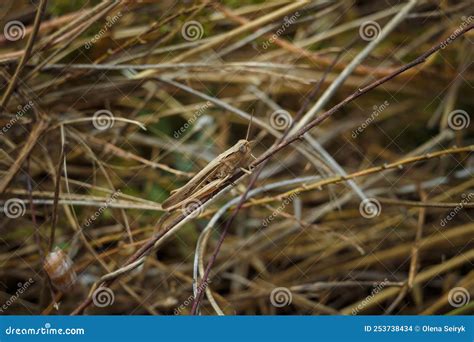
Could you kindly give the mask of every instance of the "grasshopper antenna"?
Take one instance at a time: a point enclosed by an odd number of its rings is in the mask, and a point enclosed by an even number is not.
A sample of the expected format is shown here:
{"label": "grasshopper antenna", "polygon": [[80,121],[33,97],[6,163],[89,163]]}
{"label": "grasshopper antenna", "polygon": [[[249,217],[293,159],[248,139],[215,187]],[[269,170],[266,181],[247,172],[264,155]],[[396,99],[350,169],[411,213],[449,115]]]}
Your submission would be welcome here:
{"label": "grasshopper antenna", "polygon": [[252,111],[252,112],[248,128],[247,127],[246,139],[248,142],[249,137],[252,124],[254,115],[254,111]]}
{"label": "grasshopper antenna", "polygon": [[[251,129],[252,124],[253,122],[254,112],[252,109],[252,112],[248,128],[247,127],[246,141],[248,142],[249,137]],[[253,155],[250,151],[250,155],[255,159],[258,159]]]}

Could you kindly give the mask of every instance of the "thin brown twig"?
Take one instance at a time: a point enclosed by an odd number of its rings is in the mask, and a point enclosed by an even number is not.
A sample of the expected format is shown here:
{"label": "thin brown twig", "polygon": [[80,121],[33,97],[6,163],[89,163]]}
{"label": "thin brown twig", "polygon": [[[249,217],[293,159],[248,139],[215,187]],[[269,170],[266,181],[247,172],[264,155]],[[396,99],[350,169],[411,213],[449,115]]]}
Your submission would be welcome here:
{"label": "thin brown twig", "polygon": [[15,161],[10,167],[7,173],[0,181],[0,194],[4,192],[16,174],[19,170],[24,161],[29,155],[31,151],[38,141],[38,140],[41,135],[47,128],[49,123],[46,119],[42,118],[36,122],[26,142]]}
{"label": "thin brown twig", "polygon": [[451,208],[456,208],[460,207],[465,208],[474,208],[474,203],[452,202],[453,203],[441,202],[432,202],[420,201],[402,200],[385,198],[377,197],[380,202],[384,204],[400,206],[416,207],[427,208],[438,208],[442,209]]}
{"label": "thin brown twig", "polygon": [[56,227],[58,219],[58,202],[60,190],[61,179],[61,175],[63,171],[63,167],[66,153],[65,150],[65,145],[61,150],[60,156],[58,164],[55,182],[55,186],[53,202],[53,206],[52,219],[48,249],[50,253],[54,247]]}
{"label": "thin brown twig", "polygon": [[0,103],[0,110],[5,111],[11,96],[18,82],[21,73],[30,56],[37,36],[41,22],[47,2],[47,0],[41,0],[37,10],[31,35],[29,37],[26,48],[12,78],[9,83],[7,88],[4,93],[2,99]]}
{"label": "thin brown twig", "polygon": [[[227,221],[212,255],[209,261],[204,274],[197,288],[197,295],[194,299],[193,306],[190,314],[195,314],[197,311],[201,300],[208,283],[208,279],[211,269],[217,258],[217,256],[224,241],[228,231],[232,223],[245,202],[249,193],[252,189],[258,179],[266,164],[269,162],[270,158],[259,165],[252,176],[247,186],[247,187],[229,220]],[[326,69],[323,76],[305,99],[294,119],[291,123],[285,130],[281,137],[275,141],[272,147],[277,145],[285,139],[295,124],[303,115],[309,105],[311,100],[316,96],[330,71],[333,68],[337,61],[341,57],[343,49],[341,50],[334,59],[332,64]]]}

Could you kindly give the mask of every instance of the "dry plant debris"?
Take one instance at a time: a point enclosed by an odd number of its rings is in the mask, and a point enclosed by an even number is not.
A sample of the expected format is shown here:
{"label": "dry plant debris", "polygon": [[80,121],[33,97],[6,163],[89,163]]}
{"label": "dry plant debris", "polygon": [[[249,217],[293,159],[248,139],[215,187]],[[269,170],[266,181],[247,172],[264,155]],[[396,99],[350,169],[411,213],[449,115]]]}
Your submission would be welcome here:
{"label": "dry plant debris", "polygon": [[[0,5],[0,314],[100,314],[205,315],[350,314],[465,314],[474,313],[474,221],[474,132],[470,117],[474,109],[473,39],[474,15],[471,0],[315,1],[123,1],[5,0]],[[176,188],[173,203],[165,202]]]}

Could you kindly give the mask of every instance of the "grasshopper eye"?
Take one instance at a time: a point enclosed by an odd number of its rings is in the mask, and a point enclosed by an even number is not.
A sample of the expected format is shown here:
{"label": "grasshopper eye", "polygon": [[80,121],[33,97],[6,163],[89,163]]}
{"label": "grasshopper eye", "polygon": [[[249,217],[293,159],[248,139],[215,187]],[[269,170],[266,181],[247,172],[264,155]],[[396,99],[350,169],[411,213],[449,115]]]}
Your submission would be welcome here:
{"label": "grasshopper eye", "polygon": [[245,145],[241,145],[239,148],[239,151],[242,153],[246,153],[247,151],[247,147]]}

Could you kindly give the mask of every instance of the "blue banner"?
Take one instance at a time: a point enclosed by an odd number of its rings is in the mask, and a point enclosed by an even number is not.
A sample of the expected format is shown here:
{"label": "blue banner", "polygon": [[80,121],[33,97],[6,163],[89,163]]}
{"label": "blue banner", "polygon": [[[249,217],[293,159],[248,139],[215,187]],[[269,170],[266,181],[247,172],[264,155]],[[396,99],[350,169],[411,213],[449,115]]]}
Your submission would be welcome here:
{"label": "blue banner", "polygon": [[175,342],[186,341],[240,341],[250,342],[255,341],[289,341],[293,342],[302,341],[414,341],[418,342],[427,341],[474,342],[473,316],[228,316],[224,317],[206,316],[197,317],[183,316],[80,316],[76,317],[64,316],[0,316],[0,342],[15,341],[112,341],[116,342],[155,341],[171,341]]}

